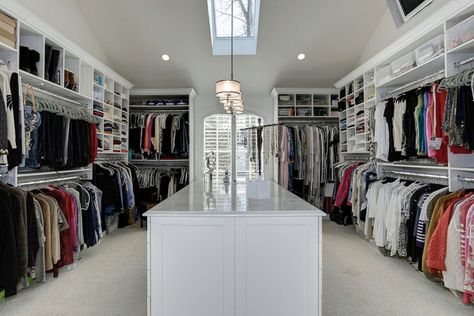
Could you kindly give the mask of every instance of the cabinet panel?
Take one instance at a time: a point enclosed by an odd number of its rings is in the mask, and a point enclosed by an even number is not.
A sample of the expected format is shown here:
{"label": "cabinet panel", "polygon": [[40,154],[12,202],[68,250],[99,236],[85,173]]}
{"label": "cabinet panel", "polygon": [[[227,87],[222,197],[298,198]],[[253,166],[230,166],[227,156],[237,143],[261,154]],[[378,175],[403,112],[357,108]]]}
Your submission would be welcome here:
{"label": "cabinet panel", "polygon": [[235,245],[236,257],[236,316],[258,316],[262,315],[283,316],[306,316],[319,314],[320,295],[319,290],[319,224],[320,218],[310,218],[302,217],[260,218],[245,217],[236,219]]}
{"label": "cabinet panel", "polygon": [[215,218],[163,217],[161,218],[152,218],[151,226],[153,230],[151,237],[151,264],[153,268],[150,272],[151,286],[151,315],[168,316],[200,315],[213,316],[229,316],[234,315],[234,218]]}

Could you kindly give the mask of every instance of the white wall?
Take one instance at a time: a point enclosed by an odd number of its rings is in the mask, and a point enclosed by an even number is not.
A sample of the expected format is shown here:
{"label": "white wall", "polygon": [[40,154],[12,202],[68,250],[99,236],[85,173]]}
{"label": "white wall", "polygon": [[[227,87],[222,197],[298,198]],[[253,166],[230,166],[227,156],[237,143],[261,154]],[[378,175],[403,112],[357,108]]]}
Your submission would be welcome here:
{"label": "white wall", "polygon": [[[214,95],[198,95],[195,101],[194,120],[194,167],[194,179],[197,180],[202,179],[204,175],[203,166],[204,155],[203,150],[203,138],[204,118],[213,114],[225,114],[222,104],[219,103]],[[268,94],[255,95],[244,95],[244,113],[260,115],[263,119],[264,124],[272,123],[274,118],[274,112],[273,99],[268,92]]]}
{"label": "white wall", "polygon": [[431,4],[399,28],[397,28],[389,9],[387,8],[383,16],[366,45],[366,47],[360,56],[357,66],[362,64],[372,57],[374,55],[399,38],[425,19],[450,1],[446,0],[434,0]]}
{"label": "white wall", "polygon": [[55,29],[76,43],[95,57],[107,65],[110,66],[108,59],[103,49],[82,14],[79,8],[74,0],[15,0],[43,20],[50,24]]}

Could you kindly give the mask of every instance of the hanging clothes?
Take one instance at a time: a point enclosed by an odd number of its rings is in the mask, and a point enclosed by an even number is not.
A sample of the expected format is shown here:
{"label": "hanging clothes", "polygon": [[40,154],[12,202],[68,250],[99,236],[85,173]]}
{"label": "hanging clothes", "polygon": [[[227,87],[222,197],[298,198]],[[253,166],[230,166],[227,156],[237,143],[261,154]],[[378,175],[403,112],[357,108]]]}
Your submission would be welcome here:
{"label": "hanging clothes", "polygon": [[131,154],[134,159],[183,159],[189,157],[189,132],[188,113],[172,114],[165,113],[159,114],[144,114],[132,113],[130,116],[130,148]]}

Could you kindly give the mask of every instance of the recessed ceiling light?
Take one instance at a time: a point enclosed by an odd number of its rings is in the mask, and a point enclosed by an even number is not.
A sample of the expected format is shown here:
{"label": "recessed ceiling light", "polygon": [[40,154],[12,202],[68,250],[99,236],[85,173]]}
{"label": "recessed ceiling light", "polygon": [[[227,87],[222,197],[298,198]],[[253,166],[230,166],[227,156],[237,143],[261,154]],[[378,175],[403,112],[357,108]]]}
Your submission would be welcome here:
{"label": "recessed ceiling light", "polygon": [[165,54],[162,55],[162,60],[167,61],[171,60],[170,59],[169,55]]}
{"label": "recessed ceiling light", "polygon": [[304,60],[306,56],[304,53],[301,53],[297,56],[298,60]]}

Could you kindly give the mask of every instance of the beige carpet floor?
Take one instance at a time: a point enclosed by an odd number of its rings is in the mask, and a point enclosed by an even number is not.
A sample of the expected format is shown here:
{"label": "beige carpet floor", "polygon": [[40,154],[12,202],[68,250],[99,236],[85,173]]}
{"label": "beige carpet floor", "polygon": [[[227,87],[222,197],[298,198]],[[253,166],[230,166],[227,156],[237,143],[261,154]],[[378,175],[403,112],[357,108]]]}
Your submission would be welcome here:
{"label": "beige carpet floor", "polygon": [[[323,316],[342,315],[401,315],[405,316],[416,315],[440,316],[445,315],[474,315],[474,307],[465,306],[453,295],[440,284],[428,280],[404,260],[382,256],[374,246],[369,244],[350,227],[344,227],[325,220],[323,226]],[[113,315],[146,315],[146,232],[136,227],[119,230],[103,239],[99,245],[82,253],[82,258],[73,270],[62,271],[58,279],[49,278],[47,283],[38,285],[0,303],[0,315],[17,316]]]}

